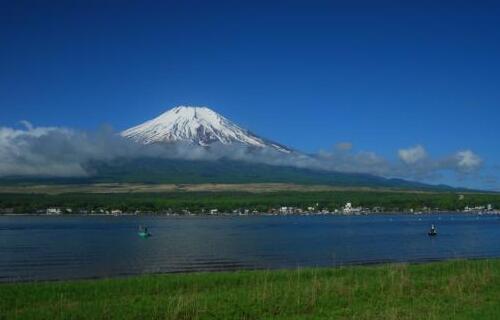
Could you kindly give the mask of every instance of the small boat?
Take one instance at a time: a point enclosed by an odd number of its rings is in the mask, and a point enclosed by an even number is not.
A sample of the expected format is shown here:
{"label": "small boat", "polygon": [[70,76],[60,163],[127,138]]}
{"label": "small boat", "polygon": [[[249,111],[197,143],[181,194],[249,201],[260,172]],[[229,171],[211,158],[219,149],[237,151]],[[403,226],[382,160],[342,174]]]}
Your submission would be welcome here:
{"label": "small boat", "polygon": [[139,228],[138,235],[143,238],[147,238],[151,236],[152,236],[150,232],[149,232],[147,227],[144,227],[140,226]]}
{"label": "small boat", "polygon": [[431,228],[428,233],[429,236],[435,236],[437,235],[437,231],[434,225],[432,225]]}

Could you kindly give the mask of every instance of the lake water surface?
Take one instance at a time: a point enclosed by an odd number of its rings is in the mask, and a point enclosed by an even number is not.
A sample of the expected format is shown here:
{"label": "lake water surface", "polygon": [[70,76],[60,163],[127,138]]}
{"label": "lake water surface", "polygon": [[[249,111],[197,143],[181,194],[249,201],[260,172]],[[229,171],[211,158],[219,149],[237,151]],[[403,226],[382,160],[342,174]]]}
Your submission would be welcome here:
{"label": "lake water surface", "polygon": [[[147,273],[231,270],[243,269],[286,268],[408,261],[425,261],[456,258],[500,257],[500,217],[456,214],[428,215],[318,216],[171,217],[151,217],[129,216],[112,217],[100,216],[0,216],[0,281],[39,280],[103,277]],[[154,236],[147,239],[140,238],[137,234],[138,225],[147,225]],[[431,223],[436,224],[439,234],[433,239],[426,234]]]}

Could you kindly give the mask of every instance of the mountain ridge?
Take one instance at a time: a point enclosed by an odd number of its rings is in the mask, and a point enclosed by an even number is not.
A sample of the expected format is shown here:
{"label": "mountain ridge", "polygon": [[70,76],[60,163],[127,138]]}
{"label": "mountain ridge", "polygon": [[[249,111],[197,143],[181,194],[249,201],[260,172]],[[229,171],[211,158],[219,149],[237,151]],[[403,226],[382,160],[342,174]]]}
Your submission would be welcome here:
{"label": "mountain ridge", "polygon": [[309,169],[286,166],[277,166],[224,159],[216,161],[143,158],[145,159],[118,159],[114,161],[104,161],[87,163],[86,167],[92,174],[87,177],[71,178],[27,177],[12,177],[4,178],[0,185],[33,184],[78,184],[101,183],[134,183],[157,184],[203,184],[218,183],[235,184],[258,183],[293,183],[301,185],[321,185],[356,188],[361,187],[388,188],[404,190],[439,191],[445,192],[454,191],[467,191],[463,188],[455,188],[443,185],[432,185],[400,179],[390,179],[367,174],[347,173]]}

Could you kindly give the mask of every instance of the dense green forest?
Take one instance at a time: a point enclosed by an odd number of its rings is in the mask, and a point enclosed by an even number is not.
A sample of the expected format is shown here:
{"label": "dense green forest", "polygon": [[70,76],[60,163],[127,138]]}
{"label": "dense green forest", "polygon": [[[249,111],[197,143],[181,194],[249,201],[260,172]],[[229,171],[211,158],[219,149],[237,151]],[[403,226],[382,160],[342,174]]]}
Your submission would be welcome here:
{"label": "dense green forest", "polygon": [[467,206],[472,207],[490,204],[495,208],[500,208],[500,194],[490,193],[468,193],[464,194],[454,193],[392,192],[364,191],[294,192],[280,191],[263,193],[235,192],[177,192],[155,193],[117,193],[111,194],[71,193],[55,195],[39,194],[0,194],[0,208],[2,212],[31,213],[51,207],[70,208],[75,212],[97,210],[102,209],[107,210],[118,209],[124,212],[133,212],[137,211],[146,212],[181,212],[185,210],[195,213],[205,212],[216,208],[221,212],[230,212],[234,210],[243,209],[255,210],[259,212],[267,212],[271,209],[283,206],[292,206],[304,209],[317,204],[317,208],[332,210],[340,208],[350,201],[355,206],[360,206],[368,208],[381,207],[385,211],[392,211],[413,209],[418,210],[425,208],[445,210],[462,210]]}

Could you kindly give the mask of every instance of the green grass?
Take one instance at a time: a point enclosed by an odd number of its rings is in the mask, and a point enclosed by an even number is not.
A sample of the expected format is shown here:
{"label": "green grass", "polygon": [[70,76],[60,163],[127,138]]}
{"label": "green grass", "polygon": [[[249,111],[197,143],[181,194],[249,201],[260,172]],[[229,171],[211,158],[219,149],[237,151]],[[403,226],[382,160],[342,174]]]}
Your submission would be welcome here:
{"label": "green grass", "polygon": [[394,264],[390,265],[345,267],[328,269],[311,269],[158,275],[147,275],[127,278],[74,281],[0,284],[0,319],[498,319],[500,315],[500,260],[478,260],[474,261],[454,261],[424,264]]}

